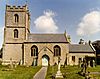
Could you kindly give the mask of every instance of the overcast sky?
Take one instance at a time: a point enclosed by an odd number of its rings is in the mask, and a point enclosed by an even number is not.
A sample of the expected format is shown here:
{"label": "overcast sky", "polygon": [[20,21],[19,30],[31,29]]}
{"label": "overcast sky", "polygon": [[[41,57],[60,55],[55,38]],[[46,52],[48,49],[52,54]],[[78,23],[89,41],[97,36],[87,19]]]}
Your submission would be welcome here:
{"label": "overcast sky", "polygon": [[90,41],[100,40],[100,0],[0,0],[0,45],[2,45],[3,39],[3,30],[5,23],[5,10],[6,4],[11,5],[18,5],[22,6],[26,4],[27,3],[31,16],[31,32],[34,33],[64,33],[65,30],[71,37],[72,44],[73,43],[78,43],[81,38],[85,40],[85,41],[92,40]]}

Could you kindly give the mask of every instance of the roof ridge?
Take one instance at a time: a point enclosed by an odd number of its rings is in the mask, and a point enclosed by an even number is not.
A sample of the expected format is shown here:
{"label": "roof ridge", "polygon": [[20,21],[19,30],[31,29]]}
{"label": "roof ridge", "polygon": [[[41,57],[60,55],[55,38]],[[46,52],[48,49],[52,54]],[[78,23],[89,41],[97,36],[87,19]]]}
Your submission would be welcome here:
{"label": "roof ridge", "polygon": [[29,34],[32,35],[65,35],[62,33],[63,34],[59,33],[54,34],[52,33],[33,33],[35,34],[31,33]]}

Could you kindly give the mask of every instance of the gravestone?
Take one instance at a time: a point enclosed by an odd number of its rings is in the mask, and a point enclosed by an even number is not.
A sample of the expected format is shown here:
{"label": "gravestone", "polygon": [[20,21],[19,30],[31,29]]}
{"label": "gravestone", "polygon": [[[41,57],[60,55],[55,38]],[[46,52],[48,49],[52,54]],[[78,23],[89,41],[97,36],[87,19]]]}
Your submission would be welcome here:
{"label": "gravestone", "polygon": [[60,70],[60,60],[61,60],[59,56],[58,58],[58,70],[56,76],[56,78],[63,78],[63,76]]}
{"label": "gravestone", "polygon": [[11,57],[10,60],[10,68],[13,69],[13,62]]}
{"label": "gravestone", "polygon": [[17,66],[17,62],[14,62],[14,68],[18,67]]}
{"label": "gravestone", "polygon": [[88,67],[92,67],[90,65],[90,60],[88,60]]}
{"label": "gravestone", "polygon": [[95,67],[95,60],[91,61],[93,62],[93,67]]}
{"label": "gravestone", "polygon": [[90,76],[90,72],[87,72],[85,75],[85,79],[90,79],[91,77]]}
{"label": "gravestone", "polygon": [[82,72],[85,73],[86,73],[87,67],[86,59],[84,57],[83,62],[83,67]]}
{"label": "gravestone", "polygon": [[87,67],[89,67],[90,63],[90,61],[88,61],[88,66],[87,63],[86,58],[84,58],[83,61],[83,66],[81,71],[79,72],[78,73],[83,76],[86,78],[84,79],[90,79],[91,77],[90,78],[90,73],[91,72],[87,71]]}
{"label": "gravestone", "polygon": [[80,75],[85,76],[85,75],[87,72],[87,65],[85,57],[83,60],[83,65],[82,69],[79,73]]}
{"label": "gravestone", "polygon": [[81,59],[80,61],[79,59],[79,65],[77,66],[81,67],[82,63]]}

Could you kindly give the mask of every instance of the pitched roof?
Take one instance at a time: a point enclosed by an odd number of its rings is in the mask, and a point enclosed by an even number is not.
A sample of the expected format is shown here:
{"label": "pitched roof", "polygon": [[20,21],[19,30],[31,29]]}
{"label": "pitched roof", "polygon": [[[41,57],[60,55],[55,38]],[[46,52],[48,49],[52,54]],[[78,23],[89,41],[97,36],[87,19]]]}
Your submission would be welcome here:
{"label": "pitched roof", "polygon": [[69,44],[69,52],[77,53],[75,52],[80,53],[86,53],[91,52],[89,53],[93,52],[94,52],[94,51],[90,45],[89,44],[83,45],[85,44]]}
{"label": "pitched roof", "polygon": [[28,41],[35,42],[55,42],[60,43],[58,42],[63,43],[68,42],[65,35],[63,34],[29,34],[28,39]]}

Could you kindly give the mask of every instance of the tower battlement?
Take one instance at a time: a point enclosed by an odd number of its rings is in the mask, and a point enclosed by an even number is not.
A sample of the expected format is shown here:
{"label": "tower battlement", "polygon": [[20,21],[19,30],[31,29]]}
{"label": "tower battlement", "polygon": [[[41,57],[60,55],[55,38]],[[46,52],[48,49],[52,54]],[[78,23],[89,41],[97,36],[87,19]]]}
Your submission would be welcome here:
{"label": "tower battlement", "polygon": [[14,6],[6,5],[6,11],[27,11],[28,9],[27,5],[21,6]]}

